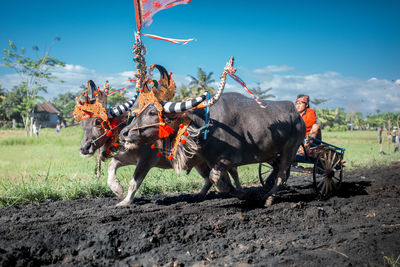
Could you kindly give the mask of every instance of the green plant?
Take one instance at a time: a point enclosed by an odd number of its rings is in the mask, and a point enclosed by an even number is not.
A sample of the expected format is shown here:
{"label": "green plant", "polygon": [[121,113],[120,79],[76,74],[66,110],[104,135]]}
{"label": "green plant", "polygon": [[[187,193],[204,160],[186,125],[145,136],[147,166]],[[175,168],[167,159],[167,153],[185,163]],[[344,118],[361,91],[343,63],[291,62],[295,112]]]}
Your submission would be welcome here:
{"label": "green plant", "polygon": [[386,266],[386,262],[389,266],[393,267],[397,267],[400,266],[400,253],[396,259],[393,255],[392,257],[384,256],[384,266]]}
{"label": "green plant", "polygon": [[[46,92],[46,86],[43,86],[42,81],[50,81],[57,78],[50,72],[51,68],[58,66],[66,66],[63,62],[49,56],[50,49],[56,41],[60,40],[60,38],[56,37],[45,53],[43,57],[36,59],[34,59],[26,55],[26,49],[24,48],[18,49],[16,45],[10,39],[9,43],[10,49],[4,49],[4,57],[2,57],[5,66],[15,70],[20,76],[21,82],[19,87],[22,91],[22,98],[20,102],[14,105],[13,110],[19,114],[24,123],[26,134],[28,137],[29,124],[32,120],[33,113],[41,98],[38,94],[40,92]],[[32,50],[37,51],[40,49],[35,45]]]}

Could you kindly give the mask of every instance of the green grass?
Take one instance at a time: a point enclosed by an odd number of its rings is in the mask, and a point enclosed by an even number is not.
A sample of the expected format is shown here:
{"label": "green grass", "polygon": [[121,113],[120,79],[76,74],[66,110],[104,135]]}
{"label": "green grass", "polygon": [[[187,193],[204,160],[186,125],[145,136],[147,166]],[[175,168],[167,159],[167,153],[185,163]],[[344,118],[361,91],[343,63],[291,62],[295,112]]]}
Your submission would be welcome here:
{"label": "green grass", "polygon": [[[24,130],[0,130],[0,206],[6,206],[19,204],[38,203],[48,200],[57,200],[104,197],[113,195],[107,184],[107,163],[102,165],[102,176],[100,180],[95,177],[94,172],[96,164],[95,158],[83,158],[78,154],[83,130],[77,126],[64,129],[57,134],[54,129],[42,129],[39,137],[26,138]],[[324,132],[324,141],[346,148],[345,157],[347,169],[359,168],[367,166],[387,164],[400,159],[400,153],[385,155],[379,154],[379,147],[375,132]],[[184,172],[178,175],[172,170],[165,170],[154,168],[149,172],[137,194],[148,196],[158,193],[192,192],[200,189],[204,182],[194,169],[188,176]],[[258,184],[258,164],[239,167],[240,180],[244,184]],[[117,175],[125,189],[127,188],[135,167],[127,166],[119,169]],[[383,150],[386,151],[386,143]],[[390,149],[393,151],[393,144]]]}
{"label": "green grass", "polygon": [[390,256],[383,256],[383,265],[379,264],[374,264],[370,263],[368,264],[372,267],[377,266],[381,267],[379,266],[387,267],[385,266],[394,267],[399,267],[400,265],[400,253],[397,257],[397,258],[394,256],[393,255],[389,257]]}
{"label": "green grass", "polygon": [[[400,156],[400,153],[393,153],[394,144],[390,144],[390,154],[380,154],[380,146],[377,139],[377,133],[373,131],[357,131],[355,132],[331,132],[323,133],[324,141],[346,149],[345,154],[346,168],[349,169],[360,168],[369,166],[373,166],[389,164],[394,161],[399,160]],[[387,153],[387,141],[384,137],[383,151]]]}
{"label": "green grass", "polygon": [[388,266],[392,267],[396,267],[400,266],[400,254],[399,257],[398,255],[396,259],[393,255],[392,257],[384,256],[384,265],[385,267],[387,262]]}

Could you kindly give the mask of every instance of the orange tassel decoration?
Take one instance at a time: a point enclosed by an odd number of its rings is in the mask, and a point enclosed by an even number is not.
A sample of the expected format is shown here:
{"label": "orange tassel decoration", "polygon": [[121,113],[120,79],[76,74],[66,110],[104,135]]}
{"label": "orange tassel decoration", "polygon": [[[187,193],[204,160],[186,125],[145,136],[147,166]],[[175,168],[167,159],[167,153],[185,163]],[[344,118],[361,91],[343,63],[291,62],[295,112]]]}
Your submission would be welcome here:
{"label": "orange tassel decoration", "polygon": [[159,152],[157,152],[157,156],[160,157],[161,157],[161,153]]}
{"label": "orange tassel decoration", "polygon": [[118,147],[120,145],[118,143],[114,143],[114,147]]}
{"label": "orange tassel decoration", "polygon": [[164,123],[160,123],[159,128],[159,138],[164,138],[168,137],[172,132],[173,134],[174,129],[169,126],[168,125]]}
{"label": "orange tassel decoration", "polygon": [[156,145],[155,147],[155,144],[152,144],[151,147],[151,149],[155,149]]}
{"label": "orange tassel decoration", "polygon": [[186,144],[186,140],[184,139],[182,139],[181,142],[183,145]]}
{"label": "orange tassel decoration", "polygon": [[171,156],[170,154],[168,157],[169,160],[172,160],[173,158],[172,154]]}
{"label": "orange tassel decoration", "polygon": [[113,136],[113,132],[112,131],[108,131],[106,135],[108,137],[109,137]]}

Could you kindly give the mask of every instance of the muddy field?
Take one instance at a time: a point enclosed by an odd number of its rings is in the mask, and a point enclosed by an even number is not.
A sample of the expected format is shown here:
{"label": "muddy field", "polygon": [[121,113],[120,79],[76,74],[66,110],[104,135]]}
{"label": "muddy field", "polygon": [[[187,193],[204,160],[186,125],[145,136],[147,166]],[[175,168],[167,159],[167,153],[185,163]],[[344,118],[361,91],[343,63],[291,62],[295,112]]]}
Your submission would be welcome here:
{"label": "muddy field", "polygon": [[228,265],[281,266],[383,266],[385,256],[396,258],[400,253],[400,161],[389,166],[345,172],[345,181],[338,196],[325,201],[317,200],[312,192],[311,178],[307,177],[292,178],[273,207],[264,208],[256,201],[251,203],[211,192],[203,202],[187,194],[170,196],[160,195],[149,198],[138,198],[134,206],[116,209],[117,198],[74,200],[5,208],[0,209],[0,266],[41,265],[118,265],[127,266],[138,265],[151,266],[156,265],[179,266]]}

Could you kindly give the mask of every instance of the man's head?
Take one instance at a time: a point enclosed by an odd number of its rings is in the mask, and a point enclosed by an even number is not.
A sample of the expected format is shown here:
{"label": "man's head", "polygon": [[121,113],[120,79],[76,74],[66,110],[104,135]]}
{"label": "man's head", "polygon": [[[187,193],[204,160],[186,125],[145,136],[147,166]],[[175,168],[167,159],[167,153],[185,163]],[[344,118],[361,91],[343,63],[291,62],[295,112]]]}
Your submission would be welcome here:
{"label": "man's head", "polygon": [[299,113],[301,113],[305,111],[309,106],[309,96],[307,95],[301,94],[297,96],[296,103],[296,107]]}

